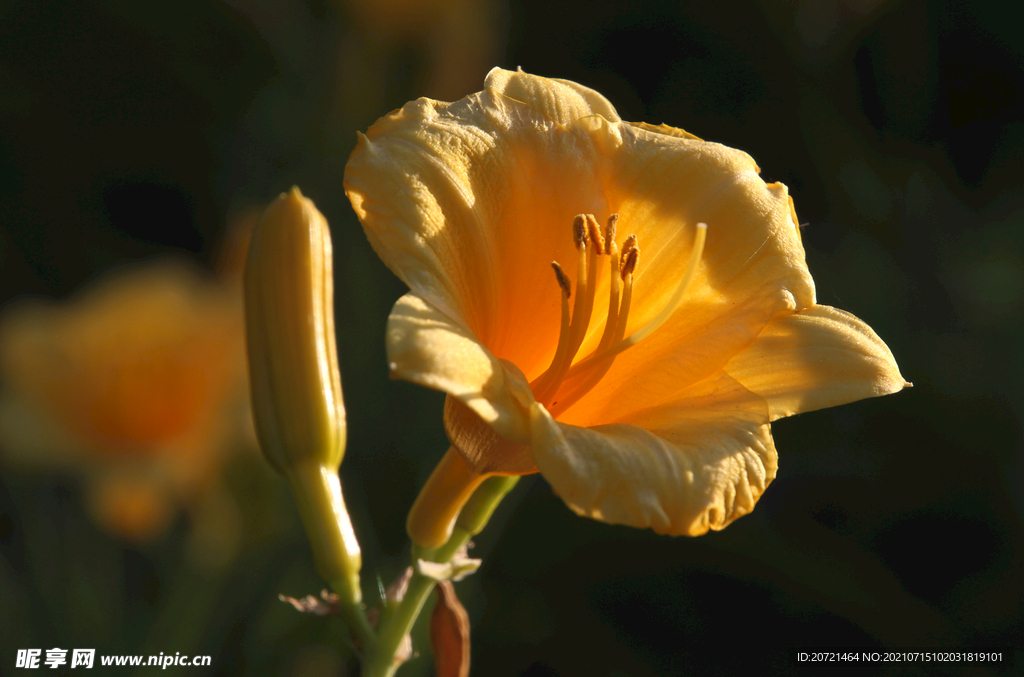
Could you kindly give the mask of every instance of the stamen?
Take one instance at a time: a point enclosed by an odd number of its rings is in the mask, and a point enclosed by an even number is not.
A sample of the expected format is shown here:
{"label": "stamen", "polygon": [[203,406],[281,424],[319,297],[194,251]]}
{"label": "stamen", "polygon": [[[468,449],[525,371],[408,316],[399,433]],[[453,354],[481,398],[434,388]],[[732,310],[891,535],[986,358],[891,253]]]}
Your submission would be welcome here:
{"label": "stamen", "polygon": [[[630,311],[633,283],[640,252],[636,235],[632,235],[623,242],[620,255],[615,239],[618,214],[609,216],[603,235],[593,215],[579,215],[573,221],[573,236],[578,250],[577,293],[570,318],[569,303],[572,288],[565,272],[557,262],[551,263],[562,294],[562,317],[559,338],[552,364],[531,385],[537,401],[546,404],[551,414],[557,416],[585,396],[609,371],[618,354],[641,341],[662,326],[681,305],[689,286],[695,278],[706,240],[707,226],[703,223],[697,224],[691,251],[684,273],[668,303],[657,316],[639,330],[624,339]],[[599,274],[597,256],[609,253],[609,302],[605,325],[597,346],[590,356],[573,365],[575,356],[586,337],[590,322]]]}
{"label": "stamen", "polygon": [[[669,302],[657,316],[643,327],[626,338],[620,340],[610,348],[599,352],[577,363],[569,370],[567,377],[571,378],[640,342],[656,330],[669,319],[681,303],[690,284],[696,275],[697,269],[706,242],[707,228],[706,223],[698,223],[690,256],[686,269]],[[632,276],[626,280],[619,320],[620,326],[624,326],[628,310],[628,300],[631,296]],[[623,258],[626,258],[626,241],[623,246]]]}
{"label": "stamen", "polygon": [[586,227],[586,218],[584,214],[579,214],[574,218],[573,225],[573,235],[574,243],[577,249],[585,245],[586,236],[587,232]]}
{"label": "stamen", "polygon": [[609,254],[610,274],[610,287],[609,308],[607,316],[605,330],[599,345],[598,351],[604,350],[610,343],[618,317],[619,309],[620,283],[621,278],[618,274],[617,246],[615,242],[617,222],[620,214],[614,213],[608,217],[605,234],[607,254]]}
{"label": "stamen", "polygon": [[615,256],[616,245],[613,240],[608,240],[609,250],[610,277],[609,284],[610,290],[607,316],[605,326],[597,351],[602,351],[611,345],[614,336],[619,314],[620,288],[620,277],[618,273],[618,263]]}
{"label": "stamen", "polygon": [[624,253],[630,249],[634,248],[638,248],[637,239],[637,234],[632,234],[627,237],[622,246],[622,252]]}
{"label": "stamen", "polygon": [[637,242],[637,236],[634,233],[627,238],[623,245],[619,268],[619,275],[621,279],[625,280],[627,276],[631,276],[636,268],[640,251]]}
{"label": "stamen", "polygon": [[614,213],[608,217],[605,233],[605,239],[607,244],[608,242],[607,249],[609,254],[614,254],[613,250],[615,246],[614,242],[616,234],[616,225],[620,214]]}
{"label": "stamen", "polygon": [[[573,224],[573,237],[578,250],[577,293],[570,322],[568,308],[568,295],[563,294],[562,324],[554,358],[546,371],[530,385],[538,401],[544,401],[546,395],[552,394],[564,378],[583,340],[593,307],[594,291],[593,280],[588,279],[588,264],[596,258],[595,247],[591,247],[588,256],[586,215],[576,215]],[[556,278],[560,272],[565,276],[559,265],[556,269]],[[565,292],[566,287],[559,278],[559,284]]]}
{"label": "stamen", "polygon": [[[580,267],[578,271],[577,299],[573,309],[572,326],[572,341],[570,345],[570,360],[574,357],[585,338],[592,314],[597,284],[597,275],[598,271],[596,266],[597,246],[588,247],[587,255],[584,260],[584,250],[580,249]],[[596,219],[591,215],[587,215],[588,224],[592,220],[596,225]]]}
{"label": "stamen", "polygon": [[625,280],[622,295],[622,299],[619,311],[619,319],[616,326],[615,339],[616,343],[621,342],[625,332],[631,303],[631,299],[633,284],[633,278],[631,274]]}
{"label": "stamen", "polygon": [[571,286],[568,278],[561,267],[556,261],[552,261],[551,265],[554,270],[557,282],[562,289],[566,298],[571,297]]}
{"label": "stamen", "polygon": [[599,225],[595,217],[591,214],[586,214],[586,222],[590,241],[593,245],[597,255],[601,255],[605,254],[605,241],[600,231]]}
{"label": "stamen", "polygon": [[588,260],[586,244],[584,240],[579,246],[576,289],[577,287],[577,295],[573,307],[573,328],[577,326],[586,301],[586,296],[588,276]]}
{"label": "stamen", "polygon": [[[618,353],[606,350],[606,339],[608,344],[621,342],[625,332],[631,303],[632,283],[632,274],[626,278],[623,289],[621,306],[618,310],[617,321],[612,325],[606,325],[605,335],[593,356],[574,366],[566,375],[566,379],[572,386],[570,391],[551,404],[549,411],[552,416],[556,417],[588,393],[607,373],[613,364]],[[593,369],[589,375],[582,370],[576,369],[586,363]],[[613,274],[613,278],[617,283],[618,277]],[[612,326],[612,332],[607,328]]]}
{"label": "stamen", "polygon": [[619,352],[641,341],[656,330],[669,319],[681,303],[689,286],[696,274],[698,264],[702,255],[707,235],[707,225],[703,223],[697,223],[694,241],[686,270],[671,299],[659,315],[642,328],[623,341],[623,346]]}
{"label": "stamen", "polygon": [[570,314],[568,301],[570,292],[569,282],[560,265],[556,262],[552,262],[552,266],[555,271],[556,277],[563,292],[561,296],[561,317],[559,337],[554,356],[550,365],[547,370],[531,383],[531,389],[538,394],[548,389],[564,363],[571,362],[572,356],[566,359],[566,355],[569,349],[571,330]]}

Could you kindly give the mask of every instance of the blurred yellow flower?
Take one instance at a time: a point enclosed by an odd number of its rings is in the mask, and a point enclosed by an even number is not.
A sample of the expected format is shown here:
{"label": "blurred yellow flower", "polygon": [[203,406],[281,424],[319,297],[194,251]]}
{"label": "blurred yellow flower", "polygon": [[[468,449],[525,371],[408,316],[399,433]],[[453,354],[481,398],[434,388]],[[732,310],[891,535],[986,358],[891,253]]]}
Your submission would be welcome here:
{"label": "blurred yellow flower", "polygon": [[[487,77],[483,91],[451,104],[421,98],[378,121],[358,143],[346,170],[345,189],[380,258],[412,289],[394,305],[386,332],[391,375],[448,392],[444,421],[453,447],[421,495],[422,513],[449,518],[484,475],[541,472],[574,512],[607,521],[651,528],[660,533],[699,535],[748,513],[776,473],[777,459],[769,422],[785,416],[900,390],[906,385],[888,348],[867,325],[846,312],[817,304],[791,200],[784,184],[766,185],[749,155],[666,126],[624,122],[603,95],[577,84],[495,69]],[[410,533],[420,545],[433,546],[446,538],[410,517]]]}
{"label": "blurred yellow flower", "polygon": [[244,351],[241,296],[237,267],[230,283],[210,279],[183,262],[168,260],[117,271],[66,302],[22,301],[6,308],[0,324],[0,372],[7,387],[0,428],[8,452],[43,467],[62,463],[80,470],[87,480],[89,506],[98,522],[112,532],[130,539],[143,540],[162,533],[181,505],[192,505],[215,479],[229,445],[248,429],[244,417]]}

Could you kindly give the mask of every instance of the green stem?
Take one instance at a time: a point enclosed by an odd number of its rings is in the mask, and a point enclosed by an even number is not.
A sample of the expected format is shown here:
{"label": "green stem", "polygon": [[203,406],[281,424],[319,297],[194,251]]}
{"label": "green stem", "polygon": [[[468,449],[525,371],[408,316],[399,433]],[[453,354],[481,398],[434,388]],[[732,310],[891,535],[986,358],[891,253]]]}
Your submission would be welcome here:
{"label": "green stem", "polygon": [[[359,650],[365,653],[373,650],[377,640],[374,632],[360,603],[354,603],[339,593],[339,614],[347,626],[358,644]],[[335,591],[344,590],[344,581],[331,581],[331,586]]]}
{"label": "green stem", "polygon": [[396,662],[396,654],[405,636],[410,633],[436,583],[434,579],[420,574],[415,567],[416,560],[422,559],[440,563],[449,562],[473,536],[481,532],[497,506],[504,497],[518,481],[518,477],[493,476],[484,481],[474,493],[460,513],[451,535],[446,543],[438,548],[422,548],[414,544],[412,548],[414,571],[403,599],[396,608],[388,609],[383,612],[376,644],[371,651],[365,653],[363,677],[392,677],[402,662]]}
{"label": "green stem", "polygon": [[386,611],[379,627],[378,641],[373,651],[365,654],[363,677],[392,677],[401,664],[396,655],[404,638],[411,630],[436,582],[435,580],[414,571],[404,597],[398,607]]}
{"label": "green stem", "polygon": [[311,545],[317,570],[331,585],[338,597],[339,611],[363,652],[371,650],[375,642],[375,636],[363,610],[360,581],[361,553],[343,498],[336,468],[314,463],[297,465],[289,470],[288,477],[296,503]]}
{"label": "green stem", "polygon": [[470,536],[478,534],[482,531],[500,502],[517,483],[521,477],[517,476],[503,476],[495,475],[489,477],[474,493],[457,518],[456,525],[470,532]]}

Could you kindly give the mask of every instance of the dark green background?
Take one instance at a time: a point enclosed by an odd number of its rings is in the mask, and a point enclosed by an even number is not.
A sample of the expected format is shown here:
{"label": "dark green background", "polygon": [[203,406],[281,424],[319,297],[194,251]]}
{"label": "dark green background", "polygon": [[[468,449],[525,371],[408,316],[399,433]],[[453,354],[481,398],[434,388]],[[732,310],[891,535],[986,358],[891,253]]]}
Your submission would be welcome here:
{"label": "dark green background", "polygon": [[[696,539],[669,538],[577,518],[538,477],[521,482],[477,545],[485,566],[459,589],[472,618],[474,675],[678,675],[791,674],[797,647],[1020,647],[1024,631],[1024,509],[1022,312],[1024,305],[1024,41],[1019,20],[997,3],[831,0],[693,3],[537,1],[494,4],[489,41],[497,63],[466,63],[457,97],[478,90],[491,64],[577,81],[607,95],[624,119],[666,123],[751,153],[767,181],[782,180],[794,194],[819,301],[854,312],[884,337],[914,389],[901,393],[775,423],[780,472],[755,511],[723,531]],[[367,593],[377,571],[387,582],[405,565],[403,518],[417,489],[446,446],[440,415],[443,396],[386,378],[383,323],[402,287],[374,256],[341,189],[343,168],[358,131],[413,97],[454,95],[431,91],[429,38],[413,29],[378,34],[342,2],[110,2],[0,2],[0,302],[31,293],[63,298],[102,270],[162,253],[178,252],[209,265],[230,216],[297,183],[328,217],[334,234],[338,333],[351,436],[342,475],[357,531],[364,539]],[[301,617],[275,600],[278,592],[300,596],[321,587],[293,514],[289,534],[253,542],[220,580],[181,574],[182,524],[159,545],[136,549],[102,535],[83,516],[75,477],[29,475],[5,468],[0,488],[0,673],[9,674],[17,647],[96,646],[99,652],[186,651],[213,655],[213,674],[285,675],[336,674],[347,666],[338,621]],[[1009,670],[960,665],[948,674],[1010,674]],[[860,663],[854,674],[904,674]]]}

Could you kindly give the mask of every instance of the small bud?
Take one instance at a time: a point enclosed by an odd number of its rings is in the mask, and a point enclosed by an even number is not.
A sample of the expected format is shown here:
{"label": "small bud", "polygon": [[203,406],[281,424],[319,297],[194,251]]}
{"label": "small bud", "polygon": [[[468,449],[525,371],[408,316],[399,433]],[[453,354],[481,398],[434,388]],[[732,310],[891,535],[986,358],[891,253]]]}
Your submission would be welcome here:
{"label": "small bud", "polygon": [[342,496],[338,472],[346,445],[346,424],[336,346],[333,305],[332,250],[328,223],[311,202],[295,187],[268,207],[253,233],[245,275],[246,322],[252,405],[259,443],[268,461],[289,481],[312,546],[317,569],[348,602],[358,603],[361,597],[358,578],[362,556]]}
{"label": "small bud", "polygon": [[283,474],[299,464],[312,463],[338,468],[346,444],[346,423],[334,330],[331,238],[326,219],[295,187],[268,206],[253,235],[245,277],[246,322],[253,408],[261,447],[269,462]]}
{"label": "small bud", "polygon": [[436,588],[438,595],[438,601],[433,610],[430,625],[430,638],[435,661],[435,674],[439,677],[468,677],[470,670],[470,628],[468,614],[456,595],[453,585],[450,581],[442,581]]}

